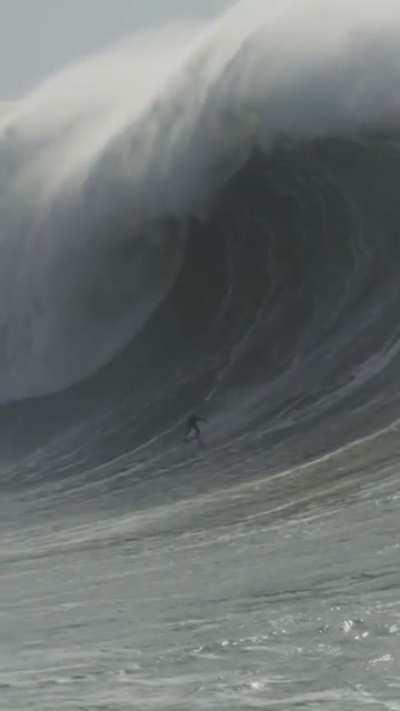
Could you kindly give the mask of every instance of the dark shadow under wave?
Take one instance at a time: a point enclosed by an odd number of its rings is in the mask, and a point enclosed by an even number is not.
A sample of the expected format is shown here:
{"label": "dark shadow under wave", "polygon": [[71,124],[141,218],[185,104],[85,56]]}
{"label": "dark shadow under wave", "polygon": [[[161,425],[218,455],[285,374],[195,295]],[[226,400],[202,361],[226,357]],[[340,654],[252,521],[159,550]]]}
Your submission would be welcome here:
{"label": "dark shadow under wave", "polygon": [[[0,433],[3,461],[10,463],[35,450],[40,453],[53,446],[60,462],[64,452],[69,466],[36,467],[33,459],[25,473],[31,480],[70,475],[155,443],[161,449],[180,439],[183,419],[193,408],[209,415],[212,423],[211,443],[218,448],[231,440],[250,449],[256,440],[258,451],[269,451],[277,441],[291,443],[309,433],[308,453],[317,452],[378,427],[398,415],[397,383],[400,365],[398,267],[400,254],[398,182],[399,146],[396,134],[364,134],[351,139],[333,138],[298,143],[282,141],[268,154],[257,148],[211,200],[206,216],[190,218],[185,257],[174,287],[136,339],[106,367],[91,378],[58,394],[5,406],[0,410]],[[297,449],[294,458],[305,455]]]}

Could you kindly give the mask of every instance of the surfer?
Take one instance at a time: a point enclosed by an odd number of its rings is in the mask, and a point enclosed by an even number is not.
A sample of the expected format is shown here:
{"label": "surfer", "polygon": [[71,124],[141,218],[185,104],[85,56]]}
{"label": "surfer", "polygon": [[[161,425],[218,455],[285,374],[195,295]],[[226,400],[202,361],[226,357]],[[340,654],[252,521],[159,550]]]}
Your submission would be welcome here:
{"label": "surfer", "polygon": [[201,442],[201,435],[199,426],[199,422],[208,422],[204,417],[197,416],[196,414],[191,414],[188,418],[186,422],[186,431],[184,439],[185,443],[191,438],[192,432],[194,438]]}

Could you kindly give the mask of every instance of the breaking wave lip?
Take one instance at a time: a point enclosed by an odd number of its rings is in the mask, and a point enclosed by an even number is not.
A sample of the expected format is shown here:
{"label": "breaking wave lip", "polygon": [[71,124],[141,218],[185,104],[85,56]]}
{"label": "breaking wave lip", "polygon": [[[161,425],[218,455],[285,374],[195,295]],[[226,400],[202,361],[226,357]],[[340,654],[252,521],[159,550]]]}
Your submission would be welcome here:
{"label": "breaking wave lip", "polygon": [[[62,389],[93,374],[139,335],[138,350],[157,347],[153,324],[170,336],[169,355],[174,362],[193,349],[218,363],[206,396],[210,398],[228,383],[267,383],[272,401],[281,402],[280,388],[288,373],[298,373],[318,391],[329,373],[354,388],[393,363],[397,355],[394,260],[397,256],[395,190],[398,100],[392,87],[398,84],[397,44],[400,31],[400,11],[391,3],[340,3],[334,13],[326,1],[308,4],[244,2],[210,25],[173,28],[143,36],[67,70],[43,85],[2,120],[0,193],[1,307],[0,390],[3,402],[41,395]],[[292,402],[303,398],[303,387],[290,386]],[[385,131],[367,129],[386,122]],[[315,358],[322,358],[324,366],[315,367]]]}

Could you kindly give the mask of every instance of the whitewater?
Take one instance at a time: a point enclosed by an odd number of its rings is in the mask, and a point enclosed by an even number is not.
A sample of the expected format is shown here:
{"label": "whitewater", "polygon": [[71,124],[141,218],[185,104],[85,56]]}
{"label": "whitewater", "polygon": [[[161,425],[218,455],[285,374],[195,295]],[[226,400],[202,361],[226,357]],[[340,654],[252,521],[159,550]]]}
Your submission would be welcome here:
{"label": "whitewater", "polygon": [[[8,711],[180,711],[279,709],[399,711],[400,707],[400,482],[400,298],[399,294],[400,174],[400,8],[394,1],[240,1],[218,19],[174,25],[125,37],[117,45],[65,68],[16,102],[0,104],[0,660],[0,707]],[[193,411],[208,419],[201,426],[204,443],[184,442],[185,422]]]}

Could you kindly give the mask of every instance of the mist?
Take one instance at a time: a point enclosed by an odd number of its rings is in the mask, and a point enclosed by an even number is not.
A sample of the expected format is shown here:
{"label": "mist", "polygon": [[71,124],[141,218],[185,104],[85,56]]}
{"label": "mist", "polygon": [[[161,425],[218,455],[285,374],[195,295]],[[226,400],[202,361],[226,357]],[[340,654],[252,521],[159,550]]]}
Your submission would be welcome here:
{"label": "mist", "polygon": [[[156,31],[140,32],[102,53],[84,59],[49,78],[26,97],[0,112],[0,400],[12,400],[59,390],[91,374],[128,343],[143,326],[174,283],[184,253],[186,220],[193,214],[203,215],[211,198],[231,173],[241,166],[256,143],[269,152],[281,136],[304,141],[318,136],[349,135],[364,127],[398,115],[400,7],[393,2],[328,1],[269,2],[253,0],[239,3],[218,20],[174,24]],[[172,218],[176,226],[173,236],[168,226]]]}

